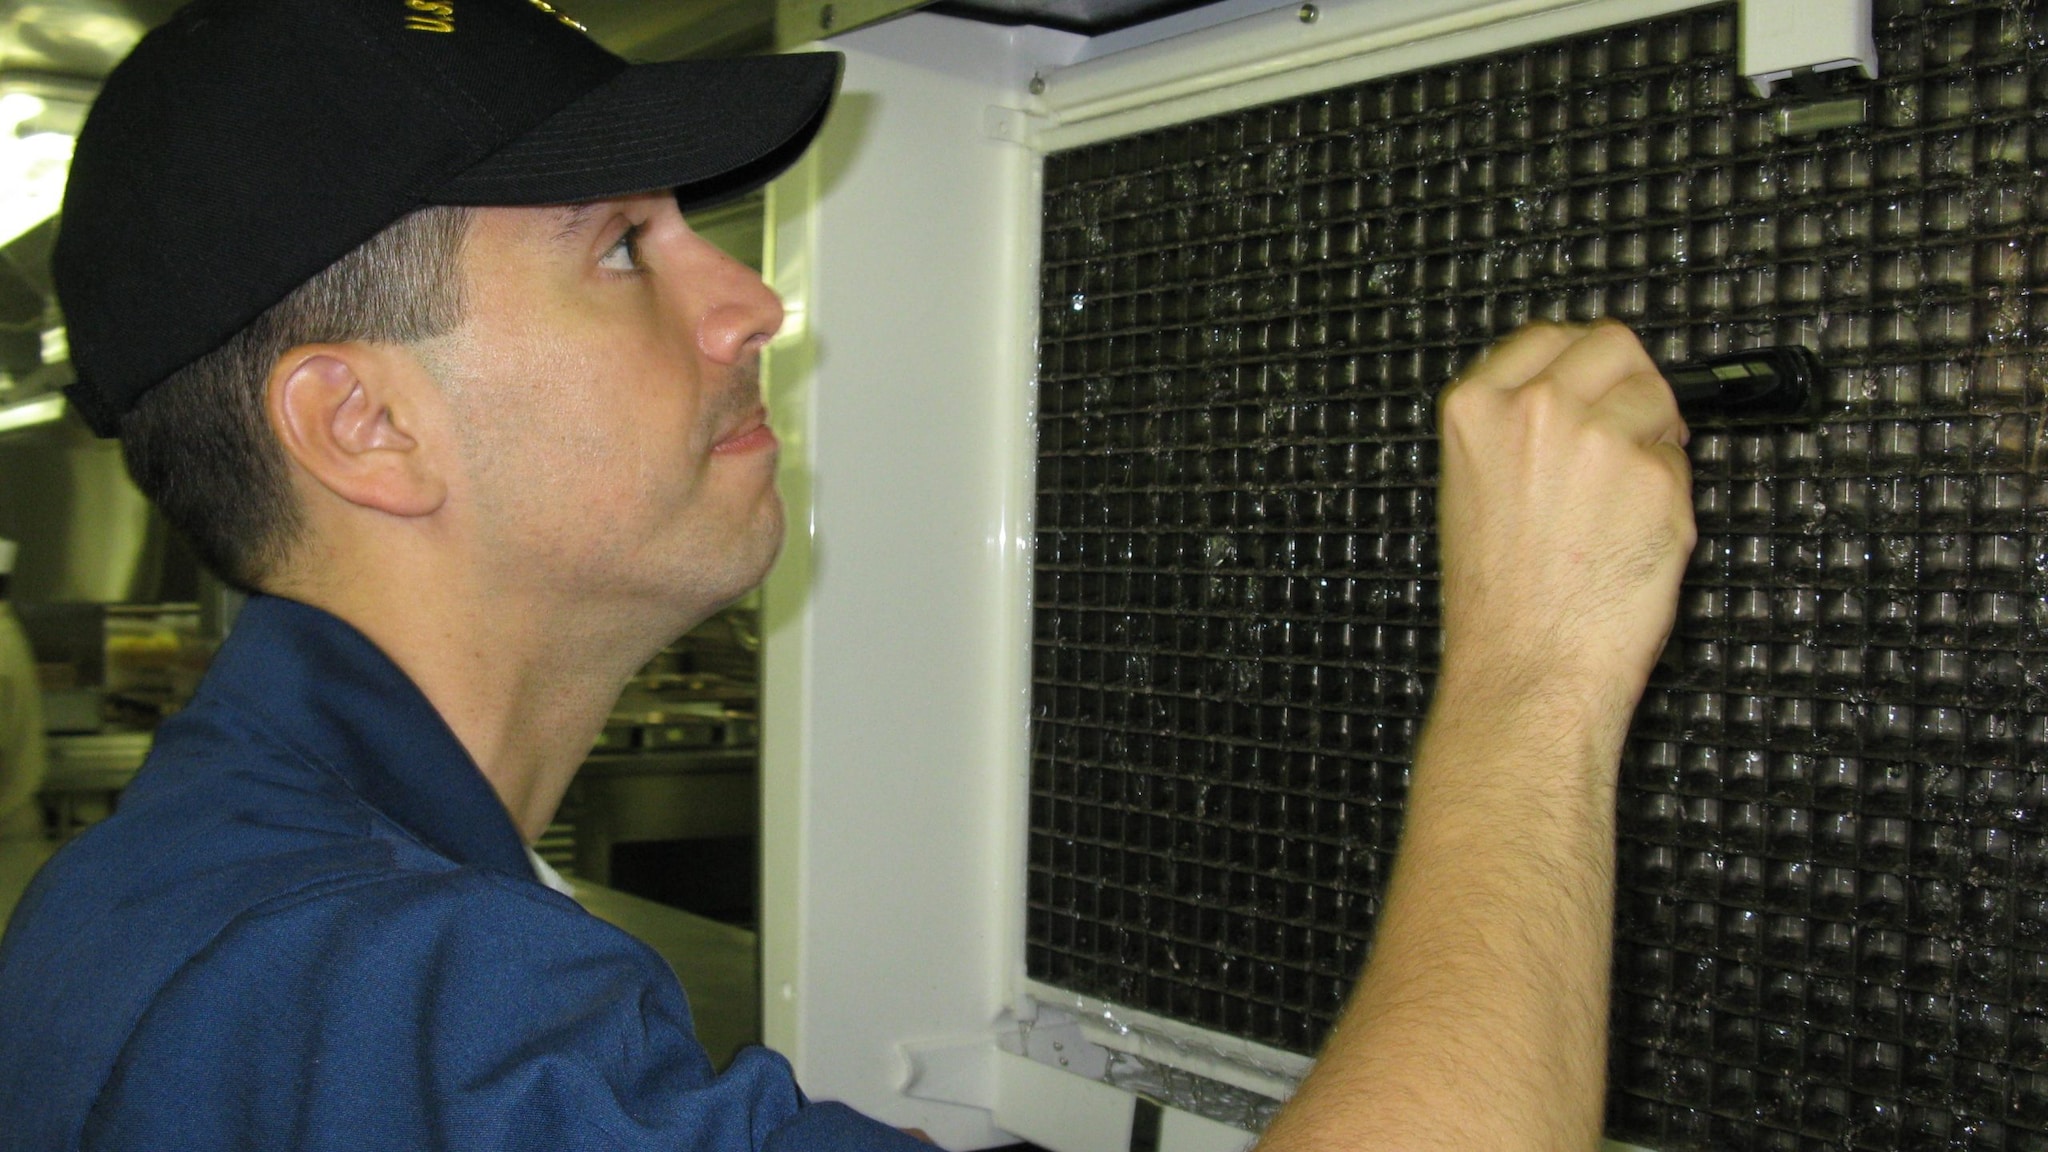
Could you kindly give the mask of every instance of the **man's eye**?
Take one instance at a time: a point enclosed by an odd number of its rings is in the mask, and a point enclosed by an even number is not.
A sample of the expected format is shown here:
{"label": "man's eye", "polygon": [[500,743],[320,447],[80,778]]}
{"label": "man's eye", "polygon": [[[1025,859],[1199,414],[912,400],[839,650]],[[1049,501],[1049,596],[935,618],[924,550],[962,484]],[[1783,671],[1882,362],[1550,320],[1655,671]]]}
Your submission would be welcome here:
{"label": "man's eye", "polygon": [[615,243],[600,259],[599,266],[611,271],[630,272],[640,270],[638,246],[639,227],[636,225],[627,229]]}

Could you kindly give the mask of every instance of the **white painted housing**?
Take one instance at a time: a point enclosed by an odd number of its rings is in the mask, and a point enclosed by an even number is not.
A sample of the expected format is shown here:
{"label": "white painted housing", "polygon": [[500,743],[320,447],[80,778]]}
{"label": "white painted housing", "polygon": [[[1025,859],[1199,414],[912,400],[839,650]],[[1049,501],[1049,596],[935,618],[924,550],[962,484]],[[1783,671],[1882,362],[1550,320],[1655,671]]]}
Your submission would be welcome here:
{"label": "white painted housing", "polygon": [[[1244,15],[1258,0],[1217,6],[1237,19],[1207,28],[1188,15],[1160,23],[1166,40],[1120,32],[1114,53],[1070,35],[917,14],[834,40],[848,58],[844,93],[811,157],[771,190],[768,270],[791,315],[769,365],[770,406],[783,437],[790,543],[766,591],[763,940],[764,1037],[791,1058],[805,1087],[961,1149],[1029,1139],[1060,1152],[1122,1152],[1131,1145],[1132,1096],[1075,1073],[1098,1070],[1110,1047],[1135,1051],[1248,1088],[1283,1094],[1306,1065],[1298,1057],[1136,1016],[1103,1021],[1103,1007],[1027,983],[1022,966],[1027,759],[1033,369],[1040,158],[1044,152],[1512,46],[1684,10],[1702,0],[1317,0],[1309,23],[1296,0]],[[1166,1152],[1237,1152],[1249,1135],[1169,1110],[1159,1135]],[[1832,9],[1869,1],[1752,0],[1745,12]]]}

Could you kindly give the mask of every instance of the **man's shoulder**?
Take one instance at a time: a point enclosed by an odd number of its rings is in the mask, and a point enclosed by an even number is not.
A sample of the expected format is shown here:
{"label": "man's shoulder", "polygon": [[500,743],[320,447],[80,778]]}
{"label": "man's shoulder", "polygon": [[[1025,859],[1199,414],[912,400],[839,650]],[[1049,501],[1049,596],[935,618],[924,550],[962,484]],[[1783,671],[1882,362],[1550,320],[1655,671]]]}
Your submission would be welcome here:
{"label": "man's shoulder", "polygon": [[31,882],[0,941],[0,1029],[43,1023],[32,1018],[55,1011],[55,1003],[73,999],[98,1005],[86,1015],[107,1018],[87,1027],[106,1028],[125,1003],[131,1012],[183,966],[245,919],[283,902],[329,896],[340,900],[394,878],[457,874],[459,866],[426,848],[321,772],[254,738],[189,739],[211,722],[198,716],[170,731],[113,814],[62,848]]}
{"label": "man's shoulder", "polygon": [[217,705],[204,699],[167,724],[116,812],[60,850],[30,885],[0,946],[0,1009],[26,966],[90,972],[98,948],[159,953],[165,964],[190,956],[235,925],[308,901],[356,907],[384,902],[419,911],[438,901],[456,909],[491,900],[574,910],[525,876],[508,876],[455,859],[359,789],[347,765],[333,765],[292,742],[291,731],[239,707]]}
{"label": "man's shoulder", "polygon": [[291,1020],[294,1001],[310,1011],[316,998],[331,1016],[353,1005],[402,1011],[419,996],[536,985],[519,974],[609,953],[614,968],[639,972],[646,966],[629,942],[612,939],[565,897],[528,880],[458,863],[438,853],[334,779],[258,741],[214,740],[205,749],[173,739],[117,813],[60,851],[31,886],[0,944],[0,1033],[51,1037],[33,1063],[0,1053],[0,1116],[76,1123],[141,1034],[153,1028],[174,1033],[213,1021]]}
{"label": "man's shoulder", "polygon": [[175,914],[189,923],[222,923],[253,904],[304,887],[380,872],[452,869],[455,865],[425,848],[333,776],[255,727],[215,710],[199,709],[167,726],[115,813],[65,846],[38,875],[17,912],[15,928],[53,918],[69,922],[76,931],[97,920],[134,920]]}

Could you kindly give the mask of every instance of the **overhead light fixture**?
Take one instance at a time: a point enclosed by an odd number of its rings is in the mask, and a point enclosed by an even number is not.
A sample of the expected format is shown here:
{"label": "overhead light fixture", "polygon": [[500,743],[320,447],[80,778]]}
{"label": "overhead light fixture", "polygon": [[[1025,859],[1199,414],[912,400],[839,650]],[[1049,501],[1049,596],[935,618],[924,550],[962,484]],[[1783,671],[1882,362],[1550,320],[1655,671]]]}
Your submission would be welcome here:
{"label": "overhead light fixture", "polygon": [[90,85],[55,77],[33,76],[0,76],[0,246],[9,243],[55,215],[60,210],[75,137],[96,90]]}
{"label": "overhead light fixture", "polygon": [[62,418],[66,402],[63,393],[49,393],[32,399],[0,407],[0,434],[54,422]]}

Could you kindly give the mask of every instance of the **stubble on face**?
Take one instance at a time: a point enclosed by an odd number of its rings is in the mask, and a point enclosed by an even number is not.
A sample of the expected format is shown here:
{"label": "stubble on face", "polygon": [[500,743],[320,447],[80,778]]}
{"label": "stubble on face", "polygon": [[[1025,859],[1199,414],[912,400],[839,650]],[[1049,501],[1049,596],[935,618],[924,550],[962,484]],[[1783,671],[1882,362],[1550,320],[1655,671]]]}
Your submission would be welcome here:
{"label": "stubble on face", "polygon": [[733,364],[663,363],[644,354],[662,340],[620,342],[566,325],[544,309],[521,308],[529,295],[480,281],[493,270],[471,263],[470,318],[455,331],[414,349],[448,400],[464,472],[463,487],[487,563],[502,566],[501,580],[537,582],[556,596],[642,604],[683,628],[743,595],[762,580],[780,550],[785,518],[773,478],[774,452],[721,455],[713,445],[750,425],[761,404],[759,364],[751,357]]}

